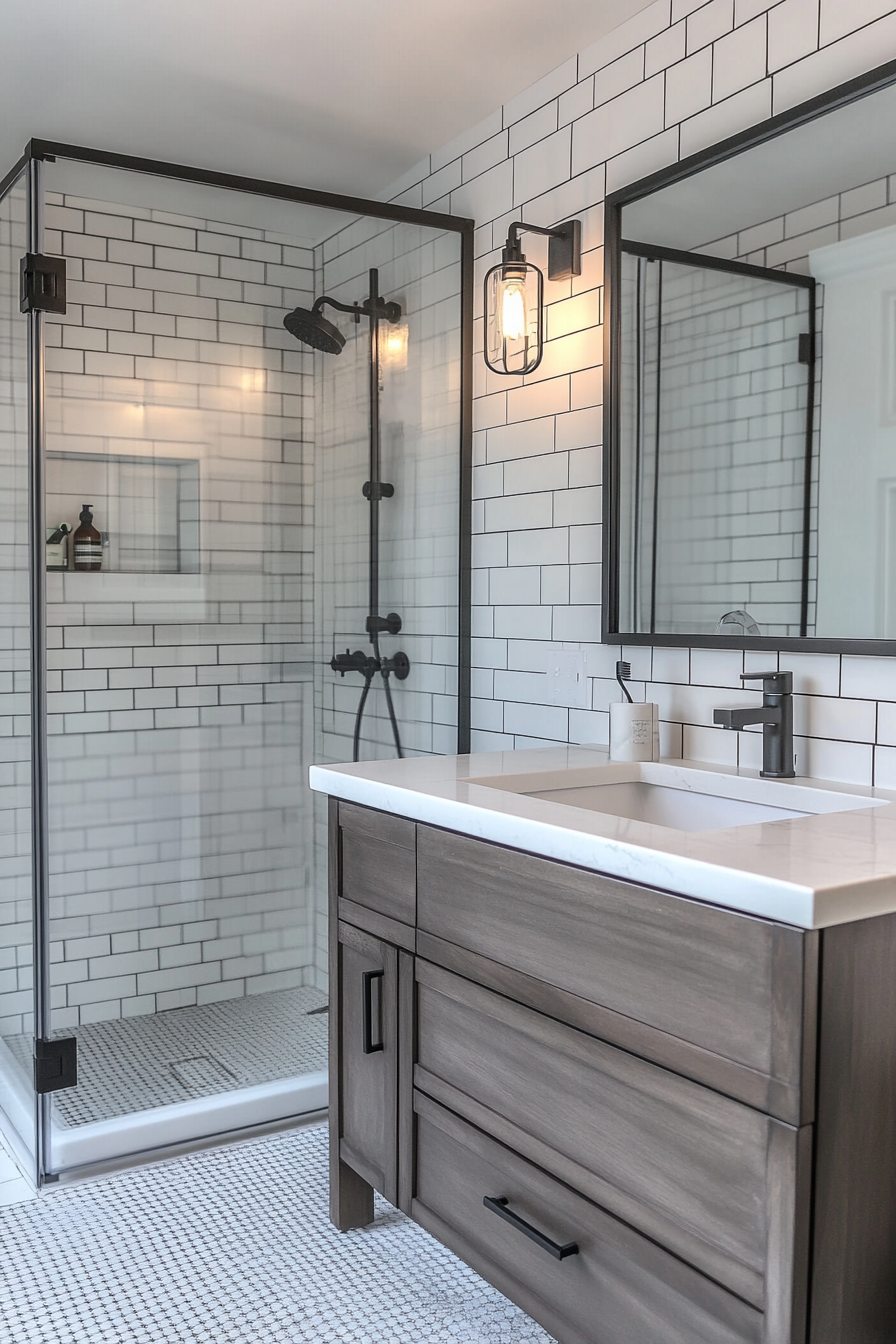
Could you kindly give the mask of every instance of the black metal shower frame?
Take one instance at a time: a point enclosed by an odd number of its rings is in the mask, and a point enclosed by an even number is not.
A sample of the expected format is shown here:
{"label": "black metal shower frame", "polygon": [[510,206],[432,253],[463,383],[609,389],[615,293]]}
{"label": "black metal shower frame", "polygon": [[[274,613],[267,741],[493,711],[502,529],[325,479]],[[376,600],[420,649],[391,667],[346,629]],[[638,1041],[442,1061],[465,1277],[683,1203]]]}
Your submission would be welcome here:
{"label": "black metal shower frame", "polygon": [[603,643],[668,647],[717,648],[896,656],[896,639],[849,639],[813,636],[739,636],[731,635],[638,633],[620,630],[619,611],[620,468],[621,350],[621,273],[623,249],[622,219],[624,207],[722,162],[896,83],[896,60],[891,60],[834,88],[614,192],[606,197],[604,214],[603,429],[603,515],[601,613],[601,638]]}
{"label": "black metal shower frame", "polygon": [[[471,568],[472,534],[472,455],[474,221],[468,218],[357,197],[41,139],[31,139],[20,158],[0,181],[0,201],[24,174],[28,205],[27,234],[29,252],[40,253],[43,235],[43,190],[40,178],[40,163],[62,159],[221,188],[395,222],[414,224],[459,234],[461,247],[460,378],[458,553],[457,754],[470,752]],[[35,1042],[46,1042],[50,1032],[48,835],[48,794],[46,608],[44,473],[46,432],[44,420],[43,313],[35,310],[28,315],[27,345],[28,365],[29,546],[30,556],[32,781],[31,786],[33,916],[35,951]],[[36,1094],[37,1182],[40,1186],[58,1179],[51,1169],[48,1150],[50,1096]]]}

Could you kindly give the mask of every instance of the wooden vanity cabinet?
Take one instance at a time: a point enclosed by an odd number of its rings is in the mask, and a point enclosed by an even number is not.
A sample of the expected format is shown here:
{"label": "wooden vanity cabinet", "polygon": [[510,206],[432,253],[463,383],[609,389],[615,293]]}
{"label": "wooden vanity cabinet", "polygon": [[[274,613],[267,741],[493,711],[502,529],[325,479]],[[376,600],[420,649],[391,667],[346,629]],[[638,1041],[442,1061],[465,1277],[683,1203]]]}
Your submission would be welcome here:
{"label": "wooden vanity cabinet", "polygon": [[815,933],[750,917],[357,806],[330,800],[331,1095],[331,1218],[342,1230],[371,1221],[374,1189],[408,1213],[567,1344],[893,1344],[896,1323],[896,915]]}

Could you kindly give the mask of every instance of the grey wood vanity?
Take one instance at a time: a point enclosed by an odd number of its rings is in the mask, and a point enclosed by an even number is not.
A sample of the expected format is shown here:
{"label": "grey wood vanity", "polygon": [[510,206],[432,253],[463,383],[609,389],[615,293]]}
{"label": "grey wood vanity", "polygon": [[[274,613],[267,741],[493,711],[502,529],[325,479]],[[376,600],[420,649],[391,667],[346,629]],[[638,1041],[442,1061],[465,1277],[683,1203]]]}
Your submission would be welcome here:
{"label": "grey wood vanity", "polygon": [[329,802],[331,1025],[331,1218],[341,1230],[364,1225],[373,1217],[373,1189],[406,1212],[565,1344],[889,1344],[896,1339],[896,914],[816,930],[789,927],[333,798]]}

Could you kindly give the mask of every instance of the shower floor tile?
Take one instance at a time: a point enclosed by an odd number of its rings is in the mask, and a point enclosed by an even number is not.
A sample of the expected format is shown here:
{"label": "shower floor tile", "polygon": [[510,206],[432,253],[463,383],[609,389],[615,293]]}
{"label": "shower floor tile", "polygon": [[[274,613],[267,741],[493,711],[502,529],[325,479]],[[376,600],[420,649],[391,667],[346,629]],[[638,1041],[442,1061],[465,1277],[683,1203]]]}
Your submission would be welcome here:
{"label": "shower floor tile", "polygon": [[401,1213],[377,1198],[375,1223],[364,1229],[340,1235],[327,1219],[327,1134],[324,1126],[315,1126],[124,1172],[96,1183],[60,1187],[31,1203],[0,1210],[0,1344],[310,1344],[551,1344],[548,1334]]}
{"label": "shower floor tile", "polygon": [[[314,988],[308,987],[273,992],[155,1014],[76,1027],[78,1042],[78,1087],[54,1094],[55,1124],[72,1127],[161,1106],[327,1069],[328,1014],[313,1011],[326,1006],[326,994]],[[25,1069],[30,1070],[31,1038],[15,1037],[4,1040]]]}

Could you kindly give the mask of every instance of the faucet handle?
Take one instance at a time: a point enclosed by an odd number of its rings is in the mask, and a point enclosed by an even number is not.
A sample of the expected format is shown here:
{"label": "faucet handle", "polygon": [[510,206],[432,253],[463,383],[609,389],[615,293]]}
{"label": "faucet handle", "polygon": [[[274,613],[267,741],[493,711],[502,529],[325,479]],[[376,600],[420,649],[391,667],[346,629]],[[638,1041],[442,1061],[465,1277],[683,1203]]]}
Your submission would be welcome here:
{"label": "faucet handle", "polygon": [[745,681],[750,680],[761,680],[763,684],[763,693],[770,694],[792,694],[792,672],[772,670],[740,674],[740,679]]}

